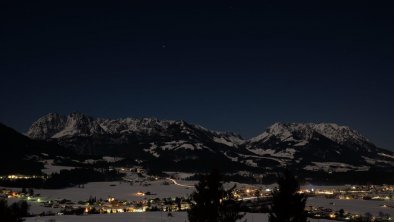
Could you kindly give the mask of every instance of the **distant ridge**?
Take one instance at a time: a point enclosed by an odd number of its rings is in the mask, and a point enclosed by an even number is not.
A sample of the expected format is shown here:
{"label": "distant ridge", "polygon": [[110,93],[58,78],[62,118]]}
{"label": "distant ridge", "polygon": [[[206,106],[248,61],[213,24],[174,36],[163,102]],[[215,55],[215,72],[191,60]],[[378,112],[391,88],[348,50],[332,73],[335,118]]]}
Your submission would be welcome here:
{"label": "distant ridge", "polygon": [[303,171],[312,172],[316,171],[333,172],[368,171],[375,168],[394,168],[394,156],[393,152],[379,148],[358,132],[346,126],[341,126],[334,123],[276,123],[269,127],[262,134],[250,139],[245,139],[234,133],[212,131],[200,126],[188,123],[184,121],[164,120],[153,118],[132,118],[116,119],[94,118],[81,113],[72,113],[65,115],[51,113],[38,119],[28,130],[27,135],[33,139],[53,141],[78,153],[93,155],[116,155],[128,158],[151,165],[158,165],[162,168],[174,169],[181,167],[185,170],[193,171],[197,168],[206,168],[219,165],[227,170],[241,170],[256,171],[263,169],[270,171],[287,166]]}

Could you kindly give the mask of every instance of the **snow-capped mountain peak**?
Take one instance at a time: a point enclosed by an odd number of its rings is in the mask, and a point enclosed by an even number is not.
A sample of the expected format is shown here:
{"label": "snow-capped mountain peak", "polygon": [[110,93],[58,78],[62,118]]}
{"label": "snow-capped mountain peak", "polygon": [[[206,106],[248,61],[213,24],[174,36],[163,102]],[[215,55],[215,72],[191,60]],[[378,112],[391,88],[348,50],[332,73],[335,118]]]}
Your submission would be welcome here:
{"label": "snow-capped mountain peak", "polygon": [[67,117],[54,113],[50,113],[46,115],[41,117],[35,122],[32,125],[26,134],[31,138],[38,139],[47,139],[51,137],[57,133],[64,128],[67,121]]}
{"label": "snow-capped mountain peak", "polygon": [[263,142],[274,136],[283,141],[310,140],[315,133],[322,135],[335,142],[341,144],[349,143],[350,142],[358,144],[359,143],[369,143],[368,139],[367,139],[358,132],[346,126],[341,126],[337,124],[333,123],[275,123],[264,131],[263,133],[255,137],[250,140],[252,142]]}
{"label": "snow-capped mountain peak", "polygon": [[36,139],[41,139],[58,138],[66,136],[81,135],[90,135],[103,132],[102,128],[96,123],[93,118],[87,116],[81,113],[74,112],[66,116],[54,113],[50,113],[40,118],[35,122],[32,125],[26,134],[31,138]]}
{"label": "snow-capped mountain peak", "polygon": [[96,134],[100,134],[104,133],[104,131],[98,123],[91,117],[85,115],[81,113],[77,113],[75,112],[69,114],[66,119],[67,119],[62,130],[51,137],[54,138],[58,138],[68,136],[72,136],[76,135],[81,136],[88,136]]}
{"label": "snow-capped mountain peak", "polygon": [[235,146],[243,142],[243,139],[239,136],[233,133],[212,131],[198,125],[190,124],[182,120],[181,121],[167,120],[161,120],[154,118],[132,118],[116,119],[94,118],[81,113],[71,113],[66,116],[50,113],[40,118],[35,122],[32,125],[27,134],[30,138],[37,139],[57,139],[75,136],[81,136],[83,137],[95,135],[140,135],[151,136],[155,135],[160,136],[168,136],[175,133],[178,133],[190,138],[204,136],[213,139],[218,143]]}
{"label": "snow-capped mountain peak", "polygon": [[268,167],[272,169],[285,166],[292,166],[307,170],[337,170],[346,166],[344,170],[368,170],[373,164],[381,167],[394,166],[392,158],[393,153],[376,147],[358,132],[348,127],[332,123],[275,123],[258,136],[249,140],[244,140],[239,135],[229,132],[219,132],[207,129],[201,126],[188,123],[184,121],[162,120],[154,118],[130,118],[117,119],[95,118],[79,113],[72,113],[66,116],[51,113],[40,118],[32,125],[27,134],[32,139],[53,140],[62,146],[70,148],[78,153],[97,155],[119,155],[129,158],[136,158],[154,162],[158,160],[173,164],[187,164],[192,168],[198,165],[199,160],[205,163],[222,163],[227,166],[238,166],[242,165],[248,168]]}

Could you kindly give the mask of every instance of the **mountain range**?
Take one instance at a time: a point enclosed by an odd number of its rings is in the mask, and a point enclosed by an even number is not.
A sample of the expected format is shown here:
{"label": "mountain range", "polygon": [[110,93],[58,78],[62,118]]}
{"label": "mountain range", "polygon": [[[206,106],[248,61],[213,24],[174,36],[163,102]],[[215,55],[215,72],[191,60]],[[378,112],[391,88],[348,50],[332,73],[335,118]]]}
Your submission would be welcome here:
{"label": "mountain range", "polygon": [[30,139],[52,142],[82,155],[117,156],[124,158],[130,163],[141,164],[151,168],[170,170],[197,171],[214,167],[224,169],[229,172],[246,171],[250,172],[273,171],[286,167],[305,172],[361,172],[373,169],[394,169],[394,153],[378,147],[358,132],[346,126],[342,126],[332,123],[276,123],[269,127],[262,134],[250,139],[245,139],[235,133],[212,131],[201,126],[188,123],[184,121],[160,120],[153,118],[146,118],[140,119],[134,118],[116,119],[94,118],[81,113],[71,113],[66,116],[58,114],[50,113],[40,118],[34,122],[26,134]]}

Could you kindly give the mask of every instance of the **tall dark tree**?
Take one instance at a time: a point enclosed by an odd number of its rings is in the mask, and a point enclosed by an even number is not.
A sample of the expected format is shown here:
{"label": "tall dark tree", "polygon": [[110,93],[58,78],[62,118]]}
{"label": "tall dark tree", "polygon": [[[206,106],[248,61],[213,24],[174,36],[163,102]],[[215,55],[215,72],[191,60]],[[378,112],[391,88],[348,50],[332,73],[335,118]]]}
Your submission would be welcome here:
{"label": "tall dark tree", "polygon": [[307,213],[305,210],[305,206],[307,198],[304,194],[299,193],[300,186],[297,180],[294,175],[292,175],[290,171],[286,170],[284,173],[279,176],[278,181],[278,188],[274,189],[272,193],[272,203],[270,207],[269,220],[271,222],[307,222]]}
{"label": "tall dark tree", "polygon": [[214,170],[209,174],[202,177],[197,185],[195,186],[196,190],[191,196],[194,202],[191,208],[188,212],[188,218],[190,222],[234,222],[244,217],[244,214],[239,211],[240,209],[239,204],[236,200],[232,194],[232,192],[235,187],[229,190],[225,190],[223,187],[222,177],[218,171]]}
{"label": "tall dark tree", "polygon": [[[235,185],[230,189],[226,191],[225,190],[225,195],[221,204],[219,211],[219,221],[224,222],[233,222],[241,220],[245,215],[247,213],[240,213],[240,204],[236,199],[233,194],[233,192],[236,187]],[[246,221],[246,220],[247,219],[243,220]]]}
{"label": "tall dark tree", "polygon": [[29,215],[28,210],[29,210],[29,206],[26,201],[21,201],[14,203],[9,206],[8,205],[7,201],[3,199],[0,199],[0,218],[2,222],[18,222],[23,221],[22,217],[25,217]]}

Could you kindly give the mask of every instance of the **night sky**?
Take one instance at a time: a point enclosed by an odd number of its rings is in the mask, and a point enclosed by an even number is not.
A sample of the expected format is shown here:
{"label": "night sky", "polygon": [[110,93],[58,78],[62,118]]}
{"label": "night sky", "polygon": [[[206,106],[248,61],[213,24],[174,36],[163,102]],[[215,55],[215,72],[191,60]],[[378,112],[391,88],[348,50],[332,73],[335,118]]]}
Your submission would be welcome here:
{"label": "night sky", "polygon": [[97,2],[84,5],[55,1],[10,5],[2,1],[0,9],[0,121],[24,133],[33,121],[49,112],[67,113],[77,111],[97,117],[156,117],[162,119],[180,119],[199,124],[211,129],[237,132],[247,138],[257,135],[274,122],[333,122],[349,126],[359,131],[379,146],[394,150],[394,8],[389,2],[367,1],[317,1],[300,3],[296,1],[266,1],[258,5],[242,1],[232,1],[203,3],[160,1],[108,1],[104,4]]}

